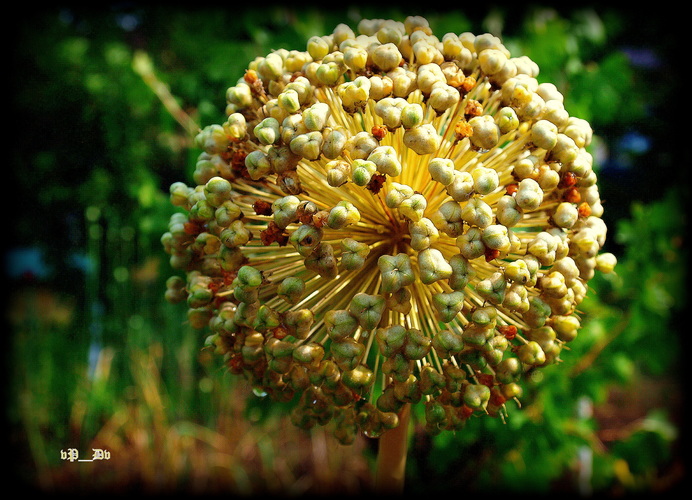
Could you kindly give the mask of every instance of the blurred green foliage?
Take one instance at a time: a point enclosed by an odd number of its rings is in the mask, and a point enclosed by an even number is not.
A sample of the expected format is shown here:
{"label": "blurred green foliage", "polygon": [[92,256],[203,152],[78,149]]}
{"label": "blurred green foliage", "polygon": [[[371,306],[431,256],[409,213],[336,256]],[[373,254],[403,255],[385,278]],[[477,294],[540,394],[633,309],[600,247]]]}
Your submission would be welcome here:
{"label": "blurred green foliage", "polygon": [[[18,451],[20,473],[30,484],[38,473],[60,465],[58,450],[73,445],[85,448],[120,407],[137,399],[133,391],[142,378],[131,360],[155,346],[163,351],[157,362],[170,421],[188,420],[212,428],[219,423],[219,399],[232,390],[220,367],[200,355],[203,339],[185,324],[184,311],[163,302],[164,281],[171,272],[158,242],[173,209],[168,200],[168,185],[190,179],[197,152],[190,148],[191,138],[133,67],[137,54],[147,54],[157,79],[165,84],[179,107],[199,126],[218,122],[223,113],[225,89],[241,76],[249,60],[278,47],[302,49],[309,35],[328,33],[341,21],[354,25],[360,17],[403,18],[410,13],[399,7],[353,6],[342,9],[188,9],[131,4],[100,9],[46,9],[16,27],[13,38],[11,84],[13,116],[8,189],[13,193],[10,251],[39,248],[46,268],[7,268],[12,293],[9,311],[13,334],[7,347],[9,443]],[[583,306],[584,328],[559,365],[547,370],[527,386],[523,409],[511,408],[509,419],[474,419],[462,433],[427,437],[414,428],[408,465],[407,488],[420,493],[457,487],[461,491],[649,491],[679,477],[682,382],[679,361],[682,346],[680,322],[686,301],[685,203],[688,198],[686,172],[674,155],[681,151],[670,126],[678,83],[672,49],[676,40],[663,36],[661,22],[634,9],[560,9],[524,6],[483,10],[422,10],[435,32],[489,31],[501,35],[512,52],[530,55],[541,67],[540,80],[553,82],[563,91],[570,114],[590,120],[597,135],[594,150],[611,238],[606,247],[620,256],[617,275],[597,277]],[[282,410],[252,399],[245,410],[252,423]]]}

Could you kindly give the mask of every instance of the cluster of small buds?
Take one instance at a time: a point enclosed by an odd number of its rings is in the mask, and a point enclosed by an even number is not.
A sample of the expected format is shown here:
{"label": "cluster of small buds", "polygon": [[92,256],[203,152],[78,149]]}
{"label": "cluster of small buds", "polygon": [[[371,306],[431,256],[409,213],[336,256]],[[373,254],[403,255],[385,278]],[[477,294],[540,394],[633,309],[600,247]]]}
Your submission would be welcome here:
{"label": "cluster of small buds", "polygon": [[178,208],[162,240],[172,267],[185,275],[171,277],[165,297],[174,302],[187,301],[190,324],[208,332],[207,345],[223,356],[230,372],[244,376],[260,392],[281,401],[296,401],[293,422],[302,427],[331,424],[341,442],[350,443],[360,431],[372,437],[398,425],[398,413],[405,404],[424,404],[427,429],[433,433],[461,428],[472,415],[506,416],[506,402],[521,397],[524,374],[559,361],[564,345],[576,338],[581,323],[576,311],[596,270],[610,273],[616,265],[614,255],[601,252],[607,232],[589,147],[593,134],[588,122],[569,116],[555,85],[537,82],[538,66],[525,56],[513,57],[497,36],[448,33],[438,39],[424,18],[412,16],[403,21],[361,20],[356,31],[341,23],[330,35],[310,37],[305,51],[280,49],[251,61],[243,77],[227,90],[226,121],[204,128],[195,139],[200,152],[194,174],[195,188],[178,181],[170,187],[171,202]]}

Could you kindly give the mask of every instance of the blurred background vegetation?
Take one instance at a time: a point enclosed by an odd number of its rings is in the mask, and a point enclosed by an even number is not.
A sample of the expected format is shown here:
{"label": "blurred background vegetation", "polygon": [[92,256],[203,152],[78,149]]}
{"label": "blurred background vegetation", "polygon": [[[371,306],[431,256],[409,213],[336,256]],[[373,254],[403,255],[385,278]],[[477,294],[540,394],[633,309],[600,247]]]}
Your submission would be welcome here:
{"label": "blurred background vegetation", "polygon": [[[407,14],[426,15],[436,34],[487,31],[502,36],[511,52],[528,54],[541,66],[540,81],[553,81],[564,93],[569,114],[590,120],[598,138],[593,146],[610,233],[606,249],[619,255],[618,274],[596,278],[584,307],[584,328],[561,363],[527,383],[522,410],[512,408],[508,420],[476,418],[461,433],[427,437],[415,414],[407,472],[408,491],[485,491],[606,493],[669,492],[685,479],[684,363],[687,254],[686,245],[689,157],[674,130],[681,105],[676,15],[647,10],[584,6],[562,10],[538,5],[440,10],[355,5],[342,8],[187,8],[123,2],[93,10],[66,7],[38,9],[11,27],[9,80],[11,92],[8,222],[11,227],[4,254],[6,302],[6,433],[13,480],[43,492],[104,491],[275,493],[358,493],[370,486],[375,445],[364,437],[350,447],[341,446],[319,428],[308,433],[291,427],[284,408],[256,397],[241,382],[229,378],[218,361],[203,349],[203,335],[186,325],[185,310],[163,301],[164,283],[171,272],[159,241],[174,208],[168,203],[168,186],[175,181],[190,181],[196,155],[185,120],[201,126],[222,121],[226,88],[240,78],[249,60],[276,48],[303,49],[308,36],[329,33],[341,21],[355,26],[360,17],[404,19]],[[70,447],[89,460],[93,449],[109,450],[109,461],[69,462],[60,457]]]}

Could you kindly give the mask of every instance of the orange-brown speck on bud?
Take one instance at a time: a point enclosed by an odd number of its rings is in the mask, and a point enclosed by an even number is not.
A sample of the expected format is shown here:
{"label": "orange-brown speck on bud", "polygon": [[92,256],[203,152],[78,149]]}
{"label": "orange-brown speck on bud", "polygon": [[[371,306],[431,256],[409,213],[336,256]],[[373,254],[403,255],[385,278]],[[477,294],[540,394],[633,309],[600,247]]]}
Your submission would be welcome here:
{"label": "orange-brown speck on bud", "polygon": [[513,325],[500,325],[499,327],[498,325],[498,330],[505,338],[509,340],[513,340],[516,337],[517,333],[517,327]]}
{"label": "orange-brown speck on bud", "polygon": [[272,204],[264,200],[258,200],[253,203],[253,208],[257,215],[262,215],[267,216],[272,215]]}
{"label": "orange-brown speck on bud", "polygon": [[455,134],[457,140],[461,140],[464,138],[469,137],[473,135],[473,130],[466,120],[462,119],[457,122],[455,126]]}
{"label": "orange-brown speck on bud", "polygon": [[249,84],[253,84],[258,80],[258,76],[256,71],[253,69],[248,69],[245,73],[243,79],[244,77],[245,82]]}
{"label": "orange-brown speck on bud", "polygon": [[591,214],[591,209],[590,205],[586,202],[583,202],[579,204],[578,209],[578,213],[580,217],[585,218],[590,216]]}
{"label": "orange-brown speck on bud", "polygon": [[567,171],[562,177],[558,185],[558,188],[562,188],[560,189],[571,187],[575,185],[577,181],[576,175],[572,172]]}
{"label": "orange-brown speck on bud", "polygon": [[563,197],[564,201],[571,203],[579,203],[581,200],[581,195],[577,187],[570,187],[563,193]]}
{"label": "orange-brown speck on bud", "polygon": [[376,140],[380,141],[386,136],[387,132],[387,127],[380,125],[374,125],[372,128],[371,133]]}
{"label": "orange-brown speck on bud", "polygon": [[466,117],[472,117],[479,116],[483,114],[483,107],[481,103],[472,99],[468,101],[464,112]]}
{"label": "orange-brown speck on bud", "polygon": [[518,184],[514,183],[510,184],[509,183],[506,187],[506,191],[509,196],[513,195],[517,192],[518,188]]}

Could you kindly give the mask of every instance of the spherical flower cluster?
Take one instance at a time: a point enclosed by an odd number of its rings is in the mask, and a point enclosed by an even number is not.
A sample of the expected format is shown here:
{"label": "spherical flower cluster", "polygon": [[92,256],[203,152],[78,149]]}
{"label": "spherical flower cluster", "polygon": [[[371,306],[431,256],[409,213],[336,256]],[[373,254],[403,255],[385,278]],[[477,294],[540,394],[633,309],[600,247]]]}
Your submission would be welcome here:
{"label": "spherical flower cluster", "polygon": [[194,174],[195,187],[177,181],[170,187],[171,201],[178,208],[162,240],[173,268],[183,273],[169,278],[166,296],[172,301],[186,301],[191,325],[209,332],[207,343],[222,355],[230,372],[244,375],[256,390],[281,401],[296,401],[292,420],[303,428],[331,423],[339,440],[350,443],[360,431],[372,437],[398,425],[398,413],[406,404],[424,404],[427,430],[460,429],[473,414],[504,415],[506,401],[519,397],[524,374],[559,361],[564,345],[576,337],[581,323],[576,311],[596,270],[613,271],[615,256],[601,252],[607,232],[589,145],[593,137],[589,123],[567,113],[561,93],[551,83],[537,83],[538,66],[525,56],[512,56],[499,38],[489,34],[433,34],[425,18],[411,16],[402,21],[362,20],[355,31],[341,23],[330,35],[310,37],[305,51],[279,49],[252,61],[243,77],[227,90],[226,121],[204,128],[195,139],[201,151]]}

